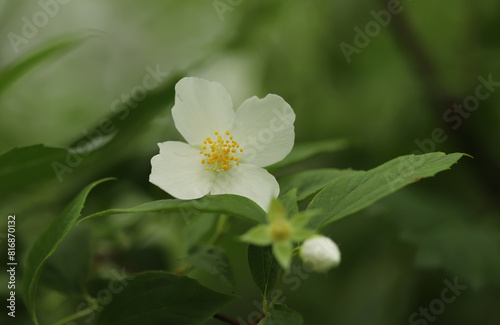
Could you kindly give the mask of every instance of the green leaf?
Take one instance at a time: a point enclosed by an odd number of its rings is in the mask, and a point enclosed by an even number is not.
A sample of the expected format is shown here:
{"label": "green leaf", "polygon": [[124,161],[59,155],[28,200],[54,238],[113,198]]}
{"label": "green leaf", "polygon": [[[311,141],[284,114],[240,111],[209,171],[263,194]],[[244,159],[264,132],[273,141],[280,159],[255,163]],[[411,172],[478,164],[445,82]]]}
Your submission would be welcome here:
{"label": "green leaf", "polygon": [[500,251],[500,232],[493,227],[486,227],[456,220],[453,222],[445,223],[421,233],[417,236],[403,238],[403,240],[408,241],[416,245],[418,249],[416,257],[416,264],[427,269],[441,267],[451,275],[479,290],[488,286],[500,286],[500,262],[498,258]]}
{"label": "green leaf", "polygon": [[291,189],[290,191],[286,192],[286,194],[280,197],[279,200],[283,205],[284,208],[286,212],[287,219],[289,219],[293,217],[298,214],[297,197],[297,190],[295,189]]}
{"label": "green leaf", "polygon": [[54,164],[65,164],[64,159],[67,155],[67,151],[63,149],[46,147],[42,145],[35,145],[26,147],[12,149],[0,156],[0,195],[20,188],[27,185],[32,185],[42,181],[57,177],[53,167]]}
{"label": "green leaf", "polygon": [[448,169],[464,155],[457,153],[447,155],[443,153],[429,153],[422,155],[410,155],[399,157],[368,171],[359,171],[336,180],[319,192],[308,206],[307,210],[318,210],[323,212],[312,217],[308,227],[318,228],[362,209],[372,204],[378,200],[422,178],[434,176],[438,172]]}
{"label": "green leaf", "polygon": [[273,310],[265,316],[259,324],[262,325],[303,325],[303,319],[301,315],[295,311],[290,309],[284,305],[279,304],[275,304]]}
{"label": "green leaf", "polygon": [[40,281],[42,285],[45,285],[65,294],[79,298],[84,296],[83,285],[90,270],[91,261],[90,232],[87,228],[79,227],[69,233],[55,252],[47,259],[43,268]]}
{"label": "green leaf", "polygon": [[41,63],[50,59],[56,59],[83,44],[84,42],[97,34],[86,32],[84,33],[68,34],[50,41],[50,43],[22,57],[4,68],[0,72],[0,97],[5,90],[16,82],[20,78],[26,74],[30,70]]}
{"label": "green leaf", "polygon": [[391,211],[383,216],[396,225],[399,230],[399,238],[404,241],[416,247],[416,262],[418,266],[427,269],[443,269],[451,276],[450,281],[455,277],[476,289],[496,286],[500,286],[500,258],[500,229],[487,220],[470,219],[470,216],[478,212],[464,204],[457,205],[456,198],[439,196],[426,190],[414,190],[397,193],[384,202],[384,210]]}
{"label": "green leaf", "polygon": [[225,251],[218,247],[196,246],[184,260],[188,263],[207,272],[216,277],[234,290],[235,286],[233,271]]}
{"label": "green leaf", "polygon": [[29,252],[25,265],[22,283],[22,292],[24,301],[30,315],[36,324],[38,323],[36,312],[35,300],[41,273],[44,264],[48,257],[52,255],[72,227],[78,217],[79,217],[85,201],[92,188],[101,183],[112,179],[108,178],[93,183],[84,188],[62,212],[39,237]]}
{"label": "green leaf", "polygon": [[248,262],[252,277],[259,288],[264,298],[266,299],[276,284],[280,271],[280,267],[273,255],[271,247],[269,246],[262,247],[262,246],[249,245],[248,252]]}
{"label": "green leaf", "polygon": [[184,237],[186,241],[187,248],[189,249],[193,247],[199,243],[209,232],[213,227],[217,219],[217,214],[202,213],[194,216],[188,221],[184,230]]}
{"label": "green leaf", "polygon": [[305,200],[310,196],[316,193],[339,177],[342,177],[357,172],[352,170],[328,169],[318,169],[316,170],[311,170],[298,173],[282,178],[279,182],[281,191],[285,193],[296,187],[297,189],[297,197],[299,201]]}
{"label": "green leaf", "polygon": [[244,218],[253,222],[262,223],[266,222],[266,213],[254,202],[247,198],[240,196],[227,194],[221,195],[207,196],[197,200],[182,200],[174,199],[162,200],[145,203],[135,207],[126,209],[114,209],[102,211],[83,218],[80,222],[92,218],[114,214],[138,213],[155,212],[169,212],[173,211],[185,213],[191,211],[195,211],[210,212],[231,215]]}
{"label": "green leaf", "polygon": [[166,272],[156,271],[150,271],[136,275],[134,279],[130,280],[122,291],[112,296],[109,304],[104,307],[97,320],[97,324],[110,325],[127,325],[158,324],[181,325],[198,325],[205,324],[216,313],[229,303],[235,300],[235,296],[227,295],[216,292],[203,286],[193,279],[173,275]]}
{"label": "green leaf", "polygon": [[319,154],[333,152],[341,150],[347,147],[347,142],[344,140],[335,140],[331,140],[319,141],[304,143],[296,143],[292,151],[282,160],[270,166],[266,167],[267,170],[272,171],[298,163]]}

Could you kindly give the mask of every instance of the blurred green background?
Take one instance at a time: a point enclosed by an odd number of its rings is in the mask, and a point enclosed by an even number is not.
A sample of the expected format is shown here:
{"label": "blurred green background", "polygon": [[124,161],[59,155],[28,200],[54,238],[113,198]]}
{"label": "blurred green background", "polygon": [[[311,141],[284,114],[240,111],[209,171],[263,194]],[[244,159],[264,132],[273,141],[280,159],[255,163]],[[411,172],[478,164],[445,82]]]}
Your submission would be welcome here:
{"label": "blurred green background", "polygon": [[[281,1],[277,0],[123,1],[72,0],[73,1],[0,1],[0,66],[2,71],[46,46],[87,34],[94,35],[74,48],[40,60],[0,93],[0,152],[37,143],[65,149],[83,139],[106,118],[118,113],[116,103],[124,101],[153,69],[165,74],[150,98],[137,100],[138,106],[127,111],[128,117],[115,119],[117,127],[95,152],[90,153],[59,181],[56,176],[1,195],[0,215],[17,214],[17,253],[22,259],[36,238],[82,187],[99,177],[115,176],[119,180],[99,187],[90,196],[82,215],[108,208],[128,207],[167,196],[148,181],[151,157],[157,153],[157,142],[181,139],[171,119],[172,85],[182,75],[197,76],[225,84],[237,106],[249,96],[274,93],[283,97],[296,111],[296,142],[343,138],[350,144],[345,150],[316,157],[277,174],[278,179],[294,172],[324,167],[369,169],[395,157],[417,151],[465,152],[475,158],[463,158],[452,170],[406,188],[362,212],[332,224],[322,232],[337,241],[344,257],[340,267],[326,275],[308,274],[285,285],[286,303],[304,316],[305,324],[500,324],[500,151],[500,88],[493,83],[488,99],[479,100],[475,111],[448,112],[475,94],[481,78],[500,81],[500,2],[493,0],[401,1],[385,27],[374,18],[389,7],[386,1]],[[105,284],[113,270],[174,269],[185,254],[190,221],[179,215],[126,215],[92,220],[83,225],[61,245],[69,250],[68,265],[91,249],[90,276],[86,277],[90,296]],[[236,294],[243,298],[223,312],[246,320],[261,299],[247,269],[246,246],[228,234],[220,244],[227,249],[237,276]],[[41,290],[38,302],[42,324],[50,324],[74,312],[81,300],[48,289]],[[440,298],[446,281],[455,281],[468,287],[430,319],[412,323],[409,316]],[[7,324],[31,324],[18,294],[18,316]],[[240,235],[251,225],[242,221],[234,221],[231,233]],[[214,288],[213,279],[199,271],[191,274]],[[7,298],[6,275],[3,271],[0,292],[2,299]],[[445,141],[431,141],[435,129],[443,129]],[[341,44],[348,44],[354,51],[346,58]],[[78,324],[92,323],[89,317],[81,319]],[[6,220],[0,227],[5,235]],[[1,248],[2,262],[7,249]]]}

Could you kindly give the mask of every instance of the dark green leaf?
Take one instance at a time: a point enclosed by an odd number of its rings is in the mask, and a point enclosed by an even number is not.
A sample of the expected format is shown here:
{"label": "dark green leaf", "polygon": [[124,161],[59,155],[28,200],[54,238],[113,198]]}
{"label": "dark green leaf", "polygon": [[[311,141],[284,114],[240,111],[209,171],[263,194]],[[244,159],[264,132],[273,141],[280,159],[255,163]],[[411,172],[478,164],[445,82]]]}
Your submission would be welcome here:
{"label": "dark green leaf", "polygon": [[82,227],[77,227],[66,236],[59,247],[46,261],[41,276],[41,284],[48,286],[60,292],[77,297],[81,297],[84,295],[83,286],[90,269],[91,260],[90,231]]}
{"label": "dark green leaf", "polygon": [[497,229],[470,224],[463,222],[455,222],[450,224],[443,224],[411,238],[403,238],[417,246],[418,250],[416,261],[418,265],[427,269],[439,267],[447,271],[453,276],[458,278],[460,283],[464,282],[477,289],[483,288],[487,285],[492,285],[496,286],[500,285],[500,280],[498,276],[500,273],[500,262],[498,258],[500,251],[500,234]]}
{"label": "dark green leaf", "polygon": [[356,172],[352,170],[326,169],[318,169],[316,170],[311,170],[298,173],[283,178],[279,181],[281,192],[287,192],[293,188],[297,188],[297,197],[299,201],[301,201],[316,193],[323,188],[338,178]]}
{"label": "dark green leaf", "polygon": [[318,141],[307,143],[297,143],[292,150],[289,155],[285,157],[282,161],[276,163],[270,166],[266,167],[269,171],[273,171],[296,163],[300,162],[319,154],[323,153],[334,152],[343,149],[347,147],[347,142],[344,140],[328,140],[324,141]]}
{"label": "dark green leaf", "polygon": [[459,153],[447,155],[443,153],[430,153],[422,155],[411,155],[399,157],[368,171],[359,171],[336,180],[319,192],[308,206],[308,210],[317,210],[323,212],[312,217],[309,226],[315,228],[323,226],[362,209],[372,204],[378,200],[398,190],[407,185],[426,177],[430,177],[441,171],[448,169],[464,155]]}
{"label": "dark green leaf", "polygon": [[51,41],[49,45],[45,45],[35,51],[24,56],[6,67],[0,71],[0,97],[4,91],[30,70],[41,63],[50,59],[56,59],[81,45],[85,41],[96,35],[95,33],[90,33],[86,33],[70,34],[59,37]]}
{"label": "dark green leaf", "polygon": [[303,325],[303,319],[301,315],[295,311],[290,309],[284,305],[279,304],[275,304],[273,310],[263,318],[263,320],[258,324],[265,325]]}
{"label": "dark green leaf", "polygon": [[35,184],[42,181],[58,177],[54,166],[64,165],[64,160],[68,152],[63,149],[46,147],[42,145],[28,146],[30,147],[15,148],[5,153],[0,156],[0,195],[27,185]]}
{"label": "dark green leaf", "polygon": [[78,217],[79,217],[85,201],[92,188],[101,183],[111,179],[107,178],[93,183],[84,188],[63,211],[50,225],[41,235],[36,241],[34,245],[29,252],[26,262],[22,282],[22,294],[29,313],[36,324],[38,324],[36,313],[35,299],[42,269],[44,264],[48,257],[52,255],[61,242],[70,230]]}
{"label": "dark green leaf", "polygon": [[464,283],[476,289],[500,285],[500,258],[500,232],[498,228],[486,220],[476,223],[469,217],[478,211],[462,204],[458,204],[453,196],[448,197],[438,196],[425,190],[421,191],[413,190],[398,193],[384,202],[386,212],[382,214],[398,226],[400,239],[416,247],[416,262],[418,266],[427,269],[434,269],[439,268],[448,272],[450,281],[457,276],[460,283]]}
{"label": "dark green leaf", "polygon": [[225,251],[218,247],[196,246],[184,260],[188,263],[207,272],[216,277],[234,290],[235,286],[233,271]]}
{"label": "dark green leaf", "polygon": [[266,220],[266,213],[254,202],[247,198],[235,195],[225,194],[227,195],[221,195],[207,196],[197,200],[180,200],[176,199],[155,201],[146,203],[129,209],[114,209],[102,211],[83,218],[80,222],[91,218],[114,214],[156,212],[169,212],[174,211],[189,215],[194,211],[211,212],[236,216],[241,217],[259,223],[264,223]]}
{"label": "dark green leaf", "polygon": [[276,284],[281,268],[273,255],[271,246],[261,246],[249,245],[248,252],[248,261],[252,277],[266,299]]}
{"label": "dark green leaf", "polygon": [[151,271],[135,275],[135,279],[129,280],[122,291],[112,296],[109,304],[104,307],[97,320],[97,324],[108,325],[129,325],[158,324],[181,325],[199,325],[204,324],[211,319],[214,314],[236,298],[236,297],[215,292],[203,286],[196,281],[186,277],[179,277],[165,272]]}
{"label": "dark green leaf", "polygon": [[217,215],[208,213],[202,213],[194,216],[189,219],[184,230],[184,237],[186,241],[186,245],[188,249],[200,243],[200,242],[209,232],[213,227],[217,219]]}

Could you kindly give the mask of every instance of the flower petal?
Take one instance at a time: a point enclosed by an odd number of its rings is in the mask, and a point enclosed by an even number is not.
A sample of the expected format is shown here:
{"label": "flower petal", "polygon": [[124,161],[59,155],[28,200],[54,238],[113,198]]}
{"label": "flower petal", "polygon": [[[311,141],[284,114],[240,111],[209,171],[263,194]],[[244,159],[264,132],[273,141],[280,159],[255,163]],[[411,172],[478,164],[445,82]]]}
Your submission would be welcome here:
{"label": "flower petal", "polygon": [[196,145],[200,145],[208,136],[213,136],[215,131],[224,132],[231,128],[234,120],[234,111],[231,97],[224,86],[220,83],[207,81],[199,78],[190,77],[181,79],[175,86],[176,95],[175,100],[175,104],[172,109],[172,113],[175,125],[177,129],[189,144]]}
{"label": "flower petal", "polygon": [[304,242],[300,249],[300,255],[304,263],[308,268],[318,272],[326,272],[332,268],[338,266],[341,260],[341,254],[337,244],[328,237],[317,235],[319,236],[314,236]]}
{"label": "flower petal", "polygon": [[295,120],[295,115],[292,108],[284,99],[277,95],[271,94],[262,99],[254,97],[245,100],[236,112],[232,133],[236,141],[240,144],[244,151],[241,156],[242,161],[262,167],[268,166],[281,160],[290,152],[293,146],[295,137],[293,124]]}
{"label": "flower petal", "polygon": [[257,203],[266,213],[269,209],[271,200],[277,197],[279,193],[279,185],[273,175],[272,175],[264,169],[253,165],[241,163],[239,166],[235,166],[228,171],[222,171],[217,173],[218,175],[211,192],[211,194],[234,194],[246,197]]}
{"label": "flower petal", "polygon": [[202,197],[211,191],[215,178],[214,173],[206,171],[204,165],[201,164],[201,157],[198,150],[187,144],[180,142],[168,141],[163,143],[159,143],[160,153],[152,158],[151,162],[152,166],[152,171],[150,175],[150,182],[156,185],[176,198],[181,199],[194,199]]}

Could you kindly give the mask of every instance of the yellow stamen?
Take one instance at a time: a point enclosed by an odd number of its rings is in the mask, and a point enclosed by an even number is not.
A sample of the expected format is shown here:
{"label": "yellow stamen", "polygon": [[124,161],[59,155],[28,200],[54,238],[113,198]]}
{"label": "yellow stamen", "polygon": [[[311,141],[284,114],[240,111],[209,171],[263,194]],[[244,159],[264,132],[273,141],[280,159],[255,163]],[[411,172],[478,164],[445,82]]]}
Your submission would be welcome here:
{"label": "yellow stamen", "polygon": [[240,165],[236,162],[239,160],[238,154],[244,151],[241,148],[237,151],[240,146],[228,130],[221,134],[220,135],[218,130],[214,132],[216,138],[208,137],[202,141],[200,154],[206,159],[201,160],[202,164],[209,166],[204,168],[208,171],[228,171],[232,167]]}

